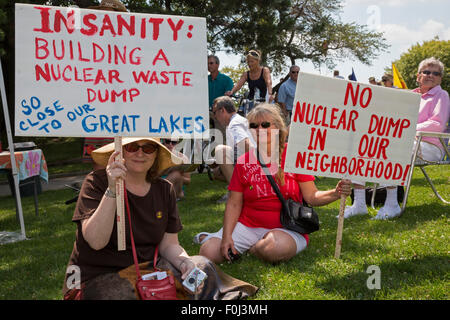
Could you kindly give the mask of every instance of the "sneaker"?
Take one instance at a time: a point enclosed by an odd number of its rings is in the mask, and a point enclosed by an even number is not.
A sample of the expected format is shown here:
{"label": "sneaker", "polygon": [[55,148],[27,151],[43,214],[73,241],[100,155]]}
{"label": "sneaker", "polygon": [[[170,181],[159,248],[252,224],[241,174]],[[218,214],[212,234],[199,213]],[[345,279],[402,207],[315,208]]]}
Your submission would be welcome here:
{"label": "sneaker", "polygon": [[[345,207],[344,216],[345,219],[355,216],[359,215],[363,215],[368,214],[367,207],[365,206],[360,207],[356,207],[354,203],[352,206],[347,206]],[[339,218],[339,215],[335,217]]]}
{"label": "sneaker", "polygon": [[[202,232],[198,233],[198,234],[194,236],[193,241],[194,243],[202,245],[200,244],[203,244],[206,240],[206,239],[210,233],[205,232]],[[205,237],[201,240],[200,241],[200,237],[203,235],[205,235]]]}
{"label": "sneaker", "polygon": [[227,202],[229,195],[229,193],[227,193],[218,200],[217,201],[216,203],[223,203]]}
{"label": "sneaker", "polygon": [[397,204],[393,206],[388,206],[384,205],[384,206],[380,208],[377,214],[373,219],[376,220],[385,220],[393,218],[399,216],[401,212],[401,209],[399,205]]}

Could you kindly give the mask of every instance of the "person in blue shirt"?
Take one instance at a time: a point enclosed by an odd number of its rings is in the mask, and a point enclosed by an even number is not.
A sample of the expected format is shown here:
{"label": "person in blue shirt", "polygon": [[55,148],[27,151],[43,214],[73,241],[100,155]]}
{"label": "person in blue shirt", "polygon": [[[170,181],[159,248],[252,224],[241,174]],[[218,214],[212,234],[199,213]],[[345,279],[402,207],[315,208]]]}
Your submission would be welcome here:
{"label": "person in blue shirt", "polygon": [[279,89],[277,97],[277,101],[286,119],[286,124],[289,125],[292,114],[293,107],[295,95],[297,84],[298,74],[300,70],[299,66],[294,65],[290,67],[289,75],[289,79],[282,84]]}
{"label": "person in blue shirt", "polygon": [[219,97],[224,95],[224,93],[232,89],[234,84],[232,79],[226,75],[219,72],[220,61],[218,57],[214,55],[208,55],[208,70],[210,73],[208,77],[209,102],[210,118],[214,120],[214,127],[224,131],[219,122],[217,121],[212,113],[213,104],[215,99]]}

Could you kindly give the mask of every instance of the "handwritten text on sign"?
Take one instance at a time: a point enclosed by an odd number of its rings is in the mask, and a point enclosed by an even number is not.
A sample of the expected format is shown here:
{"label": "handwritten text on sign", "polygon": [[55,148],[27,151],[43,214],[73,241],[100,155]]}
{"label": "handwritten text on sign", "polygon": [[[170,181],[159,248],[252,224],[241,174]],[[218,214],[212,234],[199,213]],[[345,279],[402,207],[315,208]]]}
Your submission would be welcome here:
{"label": "handwritten text on sign", "polygon": [[291,172],[339,178],[348,178],[356,180],[402,185],[408,173],[416,127],[420,95],[402,90],[360,84],[356,82],[301,73],[297,85],[295,103],[290,126],[289,140],[285,170]]}
{"label": "handwritten text on sign", "polygon": [[200,134],[208,129],[209,117],[207,104],[206,23],[204,18],[140,14],[58,7],[39,6],[16,4],[16,134],[38,136],[163,136]]}

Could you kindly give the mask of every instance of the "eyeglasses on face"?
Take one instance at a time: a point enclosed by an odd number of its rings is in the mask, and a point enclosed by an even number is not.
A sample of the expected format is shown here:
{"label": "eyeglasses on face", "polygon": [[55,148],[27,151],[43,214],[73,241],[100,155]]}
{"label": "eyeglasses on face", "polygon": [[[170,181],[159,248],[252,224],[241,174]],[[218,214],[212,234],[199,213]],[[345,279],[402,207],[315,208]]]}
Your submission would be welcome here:
{"label": "eyeglasses on face", "polygon": [[298,74],[300,72],[298,71],[291,71],[292,74]]}
{"label": "eyeglasses on face", "polygon": [[248,54],[254,57],[259,58],[260,57],[258,53],[254,51],[249,51],[249,53]]}
{"label": "eyeglasses on face", "polygon": [[146,154],[151,154],[155,152],[158,148],[155,144],[145,144],[141,146],[136,142],[132,142],[134,143],[126,144],[124,147],[125,150],[130,153],[134,153],[138,151],[140,148]]}
{"label": "eyeglasses on face", "polygon": [[178,141],[165,140],[164,143],[165,144],[169,144],[174,145],[178,144]]}
{"label": "eyeglasses on face", "polygon": [[250,123],[249,126],[250,128],[255,129],[259,128],[260,125],[261,127],[266,129],[270,127],[271,125],[271,123],[269,122],[263,122],[259,123]]}
{"label": "eyeglasses on face", "polygon": [[441,76],[441,73],[436,71],[432,71],[434,72],[428,70],[425,70],[421,71],[422,74],[429,75],[431,74],[435,76]]}

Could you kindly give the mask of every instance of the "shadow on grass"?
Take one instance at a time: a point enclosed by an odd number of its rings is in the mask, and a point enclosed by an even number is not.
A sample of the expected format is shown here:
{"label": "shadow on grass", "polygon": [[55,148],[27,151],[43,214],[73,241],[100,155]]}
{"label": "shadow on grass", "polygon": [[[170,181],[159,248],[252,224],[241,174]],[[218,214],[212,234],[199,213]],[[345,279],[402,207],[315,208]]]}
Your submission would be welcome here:
{"label": "shadow on grass", "polygon": [[[373,272],[366,273],[369,265],[364,266],[363,270],[354,272],[341,276],[330,276],[324,281],[317,282],[316,286],[331,294],[337,294],[347,299],[373,299],[385,297],[389,295],[394,294],[398,291],[407,290],[415,286],[420,286],[424,283],[441,282],[445,282],[448,274],[448,256],[430,255],[415,259],[392,262],[384,262],[378,265],[380,272],[380,290],[371,290],[367,287],[367,283],[370,276],[374,274]],[[445,284],[440,297],[433,297],[436,299],[446,299]]]}

